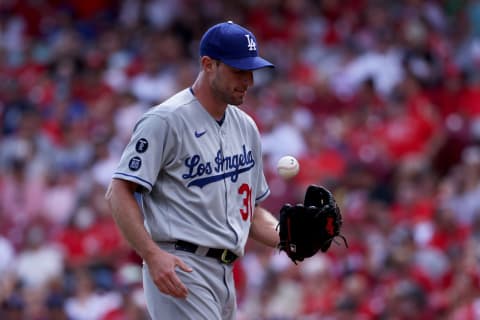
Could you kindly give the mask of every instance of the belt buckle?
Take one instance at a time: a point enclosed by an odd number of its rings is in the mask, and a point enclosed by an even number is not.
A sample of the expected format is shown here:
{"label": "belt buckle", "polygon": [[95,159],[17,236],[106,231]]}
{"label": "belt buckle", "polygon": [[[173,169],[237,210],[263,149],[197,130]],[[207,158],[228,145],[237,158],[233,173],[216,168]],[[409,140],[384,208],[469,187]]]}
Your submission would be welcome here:
{"label": "belt buckle", "polygon": [[221,255],[220,260],[221,262],[225,264],[229,264],[233,262],[236,258],[234,255],[232,258],[231,254],[229,257],[229,251],[228,249],[224,249]]}

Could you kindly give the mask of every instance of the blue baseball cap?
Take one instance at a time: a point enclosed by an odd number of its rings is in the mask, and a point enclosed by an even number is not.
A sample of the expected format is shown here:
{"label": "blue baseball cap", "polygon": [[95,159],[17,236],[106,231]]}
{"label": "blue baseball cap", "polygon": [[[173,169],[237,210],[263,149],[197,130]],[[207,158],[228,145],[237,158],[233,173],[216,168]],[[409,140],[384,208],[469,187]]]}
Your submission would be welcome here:
{"label": "blue baseball cap", "polygon": [[200,56],[209,56],[210,58],[218,60],[234,68],[241,70],[254,70],[268,67],[273,69],[274,65],[268,61],[258,56],[257,45],[256,39],[252,32],[241,26],[230,21],[214,25],[205,32],[200,42]]}

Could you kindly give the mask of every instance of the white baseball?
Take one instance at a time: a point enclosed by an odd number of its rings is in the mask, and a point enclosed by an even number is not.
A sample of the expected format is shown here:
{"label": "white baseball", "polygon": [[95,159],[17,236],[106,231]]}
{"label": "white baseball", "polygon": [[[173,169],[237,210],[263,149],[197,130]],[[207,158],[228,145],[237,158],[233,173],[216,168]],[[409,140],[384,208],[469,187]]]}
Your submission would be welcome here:
{"label": "white baseball", "polygon": [[284,179],[290,179],[297,175],[300,167],[298,162],[297,159],[292,156],[285,156],[281,158],[280,158],[277,164],[277,171],[280,176]]}

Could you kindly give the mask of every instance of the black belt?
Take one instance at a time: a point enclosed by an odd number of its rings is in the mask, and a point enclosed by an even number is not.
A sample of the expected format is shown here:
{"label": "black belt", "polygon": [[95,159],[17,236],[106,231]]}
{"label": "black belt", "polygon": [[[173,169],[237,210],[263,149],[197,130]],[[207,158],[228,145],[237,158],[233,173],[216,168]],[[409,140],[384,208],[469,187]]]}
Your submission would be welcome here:
{"label": "black belt", "polygon": [[182,240],[175,241],[175,249],[192,253],[198,254],[217,259],[222,263],[226,264],[230,264],[234,262],[238,257],[236,254],[227,249],[207,248]]}

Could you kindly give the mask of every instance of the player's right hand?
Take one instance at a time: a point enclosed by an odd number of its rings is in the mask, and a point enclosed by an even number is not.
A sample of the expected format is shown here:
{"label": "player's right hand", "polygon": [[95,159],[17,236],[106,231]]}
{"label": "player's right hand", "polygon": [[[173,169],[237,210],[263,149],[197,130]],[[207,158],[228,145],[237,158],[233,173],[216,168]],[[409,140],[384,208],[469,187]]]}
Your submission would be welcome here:
{"label": "player's right hand", "polygon": [[186,287],[179,278],[175,270],[177,267],[186,272],[190,272],[193,270],[185,264],[180,258],[159,248],[159,250],[155,252],[155,254],[149,257],[145,261],[148,267],[149,272],[152,279],[155,284],[162,293],[179,298],[186,298],[188,291]]}

